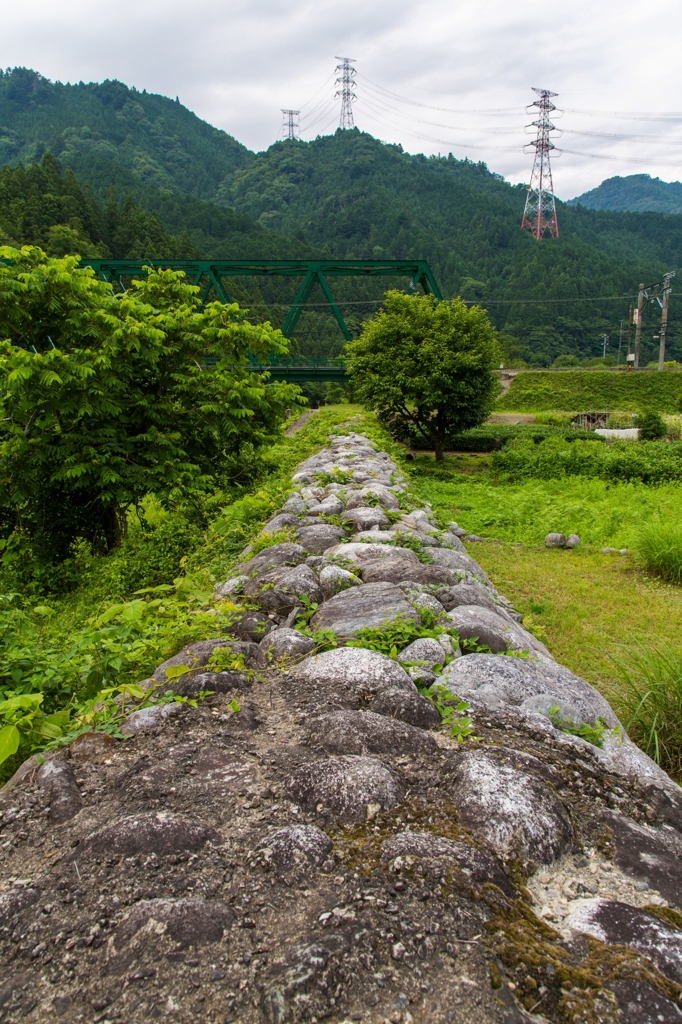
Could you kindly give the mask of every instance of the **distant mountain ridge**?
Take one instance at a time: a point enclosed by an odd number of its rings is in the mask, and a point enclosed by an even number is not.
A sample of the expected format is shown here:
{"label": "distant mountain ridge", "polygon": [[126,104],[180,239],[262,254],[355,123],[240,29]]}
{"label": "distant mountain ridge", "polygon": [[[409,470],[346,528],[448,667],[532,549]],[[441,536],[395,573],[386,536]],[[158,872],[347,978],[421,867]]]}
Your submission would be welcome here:
{"label": "distant mountain ridge", "polygon": [[122,178],[133,176],[140,184],[174,193],[189,194],[201,200],[213,200],[221,183],[253,159],[253,153],[227,133],[206,123],[176,100],[132,89],[117,81],[69,84],[53,83],[30,69],[16,68],[0,73],[0,164],[34,163],[48,150],[65,166],[70,166],[76,175],[102,194],[109,185],[119,185]]}
{"label": "distant mountain ridge", "polygon": [[[537,241],[520,227],[526,192],[524,185],[512,185],[481,162],[409,153],[359,130],[338,130],[310,141],[279,141],[255,154],[172,99],[137,91],[119,82],[62,85],[22,68],[0,73],[0,163],[33,165],[52,151],[63,172],[71,167],[80,186],[89,186],[102,212],[132,196],[140,211],[125,210],[126,237],[106,227],[85,233],[93,246],[148,255],[177,246],[210,259],[427,258],[445,294],[481,303],[502,333],[504,362],[522,359],[536,366],[550,365],[559,354],[590,358],[600,355],[606,333],[614,354],[638,283],[682,266],[682,215],[593,209],[583,202],[559,205],[560,238]],[[55,249],[85,230],[88,212],[69,214],[67,196],[52,216],[46,191],[38,232],[29,216],[20,215],[9,190],[1,229],[8,239],[46,239]],[[344,341],[320,291],[311,295],[312,308],[303,313],[295,334],[304,355],[337,355]],[[299,285],[296,279],[244,279],[233,293],[260,316],[279,324]],[[355,336],[367,315],[377,309],[389,281],[370,278],[335,280],[334,293]],[[671,302],[668,346],[670,357],[682,359],[682,313],[676,291]],[[656,358],[655,316],[648,310],[642,359]],[[28,212],[35,206],[20,177],[13,179]],[[156,214],[164,239],[148,215]]]}
{"label": "distant mountain ridge", "polygon": [[682,181],[666,182],[658,178],[653,178],[648,174],[636,174],[623,177],[618,176],[604,180],[598,187],[568,201],[568,205],[582,205],[592,209],[625,212],[655,212],[671,214],[682,214]]}

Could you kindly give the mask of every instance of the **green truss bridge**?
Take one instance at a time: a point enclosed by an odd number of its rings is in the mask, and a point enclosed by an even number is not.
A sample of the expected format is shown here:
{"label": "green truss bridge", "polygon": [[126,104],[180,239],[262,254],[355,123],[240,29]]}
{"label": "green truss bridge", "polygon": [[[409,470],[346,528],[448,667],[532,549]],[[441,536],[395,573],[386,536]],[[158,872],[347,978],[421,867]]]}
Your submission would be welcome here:
{"label": "green truss bridge", "polygon": [[[220,302],[231,303],[228,279],[243,277],[286,277],[301,278],[301,284],[284,320],[282,331],[286,337],[291,337],[301,313],[306,306],[315,285],[319,284],[346,341],[352,340],[352,336],[332,292],[330,280],[343,277],[379,278],[388,277],[410,277],[409,291],[420,289],[426,294],[433,294],[438,300],[442,299],[441,291],[427,262],[422,260],[115,260],[82,260],[80,265],[92,267],[96,274],[113,285],[125,289],[125,280],[145,275],[149,266],[184,271],[190,281],[201,289],[201,305],[205,304],[213,294]],[[268,371],[273,379],[295,382],[312,381],[342,381],[346,379],[344,359],[275,358],[265,366],[252,357],[249,363],[256,372]]]}

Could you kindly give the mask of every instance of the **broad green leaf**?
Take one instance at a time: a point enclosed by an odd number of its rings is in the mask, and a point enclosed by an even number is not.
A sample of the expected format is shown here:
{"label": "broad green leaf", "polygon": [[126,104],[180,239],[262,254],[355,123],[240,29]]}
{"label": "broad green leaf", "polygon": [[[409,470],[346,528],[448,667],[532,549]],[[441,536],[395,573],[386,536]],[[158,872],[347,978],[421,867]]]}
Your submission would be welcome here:
{"label": "broad green leaf", "polygon": [[13,755],[18,750],[20,742],[20,734],[18,729],[14,726],[6,726],[0,730],[0,763],[4,762],[7,758]]}

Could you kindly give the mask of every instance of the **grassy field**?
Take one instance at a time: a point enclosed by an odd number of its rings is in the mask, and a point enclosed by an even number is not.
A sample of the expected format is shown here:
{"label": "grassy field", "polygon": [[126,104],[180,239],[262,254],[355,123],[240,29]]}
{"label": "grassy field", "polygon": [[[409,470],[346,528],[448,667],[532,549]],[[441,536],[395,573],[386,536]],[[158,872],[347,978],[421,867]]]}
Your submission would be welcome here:
{"label": "grassy field", "polygon": [[[608,656],[622,644],[630,645],[638,640],[678,644],[682,635],[682,588],[670,586],[641,572],[633,556],[601,555],[600,546],[629,547],[642,523],[656,517],[680,519],[682,486],[610,485],[602,481],[571,478],[553,481],[531,481],[515,484],[495,482],[489,475],[490,456],[451,454],[438,467],[431,456],[419,455],[412,471],[416,490],[431,503],[443,522],[454,519],[471,532],[505,541],[469,544],[469,550],[489,574],[496,586],[517,605],[518,609],[545,632],[549,646],[556,658],[605,692],[616,685],[617,674]],[[544,548],[544,536],[550,531],[579,533],[585,547],[571,551]]]}

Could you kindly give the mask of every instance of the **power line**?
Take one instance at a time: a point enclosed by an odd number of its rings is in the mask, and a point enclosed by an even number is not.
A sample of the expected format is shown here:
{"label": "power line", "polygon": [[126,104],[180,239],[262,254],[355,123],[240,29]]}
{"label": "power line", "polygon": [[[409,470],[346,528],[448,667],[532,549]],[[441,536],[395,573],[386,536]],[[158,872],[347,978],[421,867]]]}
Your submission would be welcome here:
{"label": "power line", "polygon": [[336,71],[341,73],[334,84],[341,85],[341,89],[336,91],[335,97],[341,96],[342,101],[339,125],[340,129],[350,129],[355,128],[353,114],[352,101],[357,98],[354,90],[356,70],[352,66],[355,59],[336,57],[341,63],[336,67]]}
{"label": "power line", "polygon": [[549,153],[555,148],[549,134],[555,127],[550,120],[550,115],[556,108],[549,98],[558,95],[550,90],[533,87],[539,98],[530,106],[538,109],[539,116],[532,124],[537,127],[537,137],[530,145],[535,148],[535,157],[522,222],[522,229],[529,230],[539,242],[547,230],[554,239],[559,235]]}

